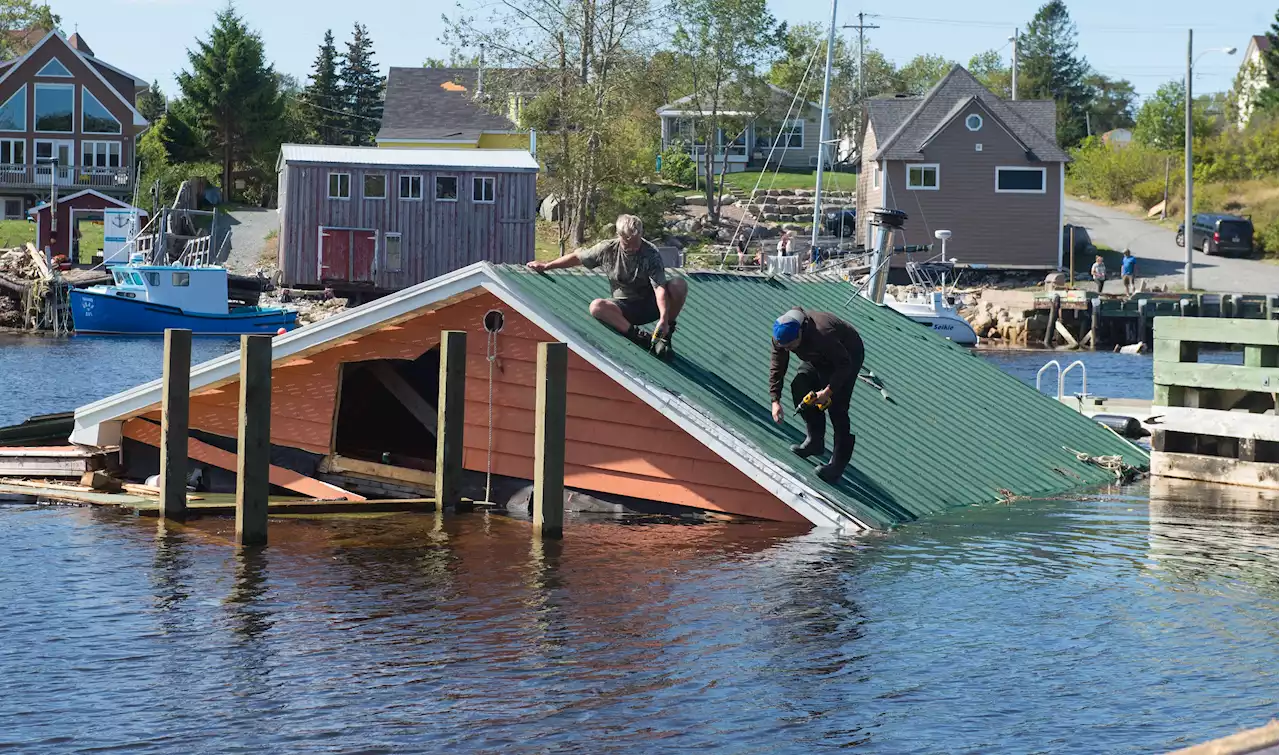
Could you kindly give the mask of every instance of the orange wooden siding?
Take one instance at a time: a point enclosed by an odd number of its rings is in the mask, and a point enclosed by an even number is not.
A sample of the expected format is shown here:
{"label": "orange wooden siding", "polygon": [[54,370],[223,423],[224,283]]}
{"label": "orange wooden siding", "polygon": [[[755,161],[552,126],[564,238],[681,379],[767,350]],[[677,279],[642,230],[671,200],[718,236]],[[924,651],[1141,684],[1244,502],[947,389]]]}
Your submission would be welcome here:
{"label": "orange wooden siding", "polygon": [[[273,368],[271,442],[320,454],[330,453],[340,363],[377,359],[414,359],[437,345],[441,329],[468,331],[467,387],[464,468],[482,473],[486,468],[488,429],[488,364],[482,318],[492,308],[505,312],[505,328],[498,338],[498,357],[494,363],[493,418],[493,473],[517,478],[532,479],[536,354],[537,342],[551,340],[544,332],[490,294],[482,293],[432,312],[337,343],[315,354],[285,358]],[[805,521],[796,512],[580,357],[569,354],[565,483],[570,487],[783,521]],[[236,436],[238,381],[200,391],[192,396],[190,427],[230,437]],[[158,420],[158,410],[147,415]]]}

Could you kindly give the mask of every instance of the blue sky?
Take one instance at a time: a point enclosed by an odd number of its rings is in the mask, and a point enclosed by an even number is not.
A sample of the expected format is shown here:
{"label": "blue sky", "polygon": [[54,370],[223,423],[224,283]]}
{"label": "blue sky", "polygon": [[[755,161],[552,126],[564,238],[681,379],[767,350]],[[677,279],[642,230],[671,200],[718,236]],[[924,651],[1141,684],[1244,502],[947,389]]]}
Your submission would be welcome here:
{"label": "blue sky", "polygon": [[[1200,0],[1077,0],[1068,6],[1079,29],[1080,50],[1094,68],[1112,77],[1129,78],[1139,93],[1146,96],[1167,80],[1181,78],[1185,62],[1187,25],[1196,28],[1196,51],[1229,46],[1240,48],[1234,57],[1210,53],[1198,62],[1195,90],[1205,92],[1229,89],[1250,34],[1263,33],[1276,9],[1274,0],[1218,0],[1208,6]],[[368,25],[380,67],[420,65],[426,56],[448,57],[440,41],[442,11],[453,10],[453,3],[440,0],[242,0],[237,8],[262,35],[268,55],[278,69],[305,79],[325,29],[332,27],[339,42],[348,37],[354,21]],[[157,79],[168,94],[177,90],[172,75],[186,65],[186,50],[208,29],[222,0],[49,0],[68,33],[79,29],[99,57],[144,79]],[[848,0],[838,10],[839,23],[854,23],[858,10],[883,14],[870,21],[883,27],[869,32],[869,42],[899,64],[920,53],[935,53],[964,63],[976,52],[996,47],[1009,54],[1007,39],[1017,25],[1024,27],[1040,3],[1033,0],[992,1],[918,0],[910,4],[894,3],[861,4]],[[795,23],[828,20],[831,6],[822,0],[769,0],[776,16]],[[488,0],[468,0],[468,6],[485,5]]]}

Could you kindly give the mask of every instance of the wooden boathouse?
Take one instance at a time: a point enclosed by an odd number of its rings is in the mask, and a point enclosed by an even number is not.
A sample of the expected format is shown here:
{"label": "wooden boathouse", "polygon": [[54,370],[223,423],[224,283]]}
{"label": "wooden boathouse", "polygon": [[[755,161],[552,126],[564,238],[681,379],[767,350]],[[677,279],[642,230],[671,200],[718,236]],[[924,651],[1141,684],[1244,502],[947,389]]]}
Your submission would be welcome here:
{"label": "wooden boathouse", "polygon": [[[1147,454],[1105,428],[895,312],[854,296],[847,283],[805,276],[781,279],[752,274],[685,273],[690,289],[674,363],[662,363],[589,317],[588,304],[609,290],[605,277],[576,271],[536,275],[522,266],[477,263],[272,339],[270,455],[274,485],[304,492],[325,484],[370,497],[429,495],[435,460],[441,332],[467,333],[462,465],[481,494],[486,470],[512,493],[498,502],[517,502],[535,467],[535,363],[538,343],[557,340],[569,346],[564,461],[565,493],[631,505],[661,505],[854,530],[890,527],[956,506],[995,502],[1018,496],[1047,496],[1115,480],[1113,464],[1097,464],[1099,457],[1120,457],[1126,465],[1146,467]],[[857,325],[867,345],[867,365],[877,385],[859,384],[852,397],[858,448],[845,477],[833,487],[816,477],[811,464],[787,450],[803,433],[794,415],[778,426],[770,418],[767,378],[771,320],[796,303],[844,314]],[[193,368],[190,379],[190,457],[214,485],[234,478],[240,355],[232,353]],[[157,472],[161,386],[158,380],[77,409],[71,442],[97,447],[120,447],[128,477]],[[722,314],[739,312],[730,324]]]}
{"label": "wooden boathouse", "polygon": [[420,149],[283,144],[278,162],[279,216],[279,265],[285,286],[304,288],[329,287],[342,294],[375,296],[423,282],[476,262],[519,263],[533,260],[537,161],[525,150]]}

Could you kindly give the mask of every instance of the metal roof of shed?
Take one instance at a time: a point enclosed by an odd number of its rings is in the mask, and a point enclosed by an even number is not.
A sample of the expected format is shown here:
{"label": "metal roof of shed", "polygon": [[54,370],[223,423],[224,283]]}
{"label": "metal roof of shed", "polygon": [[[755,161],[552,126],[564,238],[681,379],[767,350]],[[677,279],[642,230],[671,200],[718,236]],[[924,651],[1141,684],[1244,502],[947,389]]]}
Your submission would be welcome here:
{"label": "metal roof of shed", "polygon": [[514,171],[538,171],[538,162],[527,150],[513,149],[454,149],[362,147],[298,144],[283,144],[281,148],[280,164],[301,163],[399,166],[450,169],[472,169]]}

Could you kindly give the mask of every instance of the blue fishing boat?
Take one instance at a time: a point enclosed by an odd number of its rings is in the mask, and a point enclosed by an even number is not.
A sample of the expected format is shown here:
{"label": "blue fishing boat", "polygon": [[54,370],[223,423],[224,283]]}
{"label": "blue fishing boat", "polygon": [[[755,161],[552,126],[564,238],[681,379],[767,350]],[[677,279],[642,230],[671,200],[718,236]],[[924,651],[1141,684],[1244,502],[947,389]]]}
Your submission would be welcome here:
{"label": "blue fishing boat", "polygon": [[155,265],[139,264],[140,255],[135,255],[129,264],[110,267],[114,285],[100,285],[70,291],[74,328],[79,333],[104,334],[162,334],[166,328],[189,329],[196,335],[276,334],[280,329],[291,330],[297,326],[297,312],[289,308],[249,306],[230,308],[228,304],[228,277],[225,268],[207,265]]}

